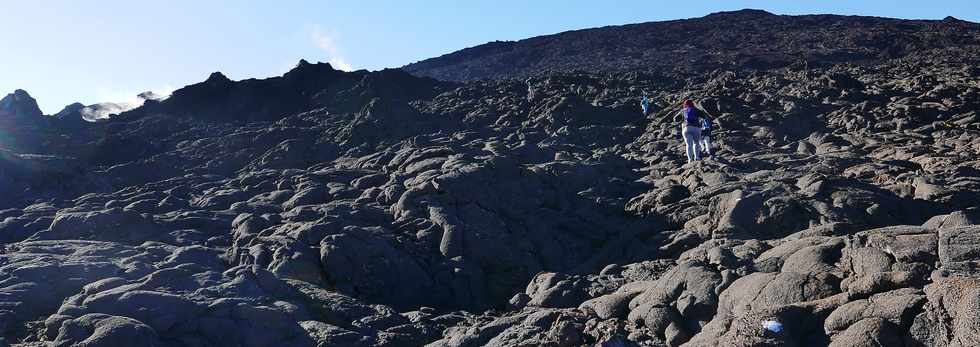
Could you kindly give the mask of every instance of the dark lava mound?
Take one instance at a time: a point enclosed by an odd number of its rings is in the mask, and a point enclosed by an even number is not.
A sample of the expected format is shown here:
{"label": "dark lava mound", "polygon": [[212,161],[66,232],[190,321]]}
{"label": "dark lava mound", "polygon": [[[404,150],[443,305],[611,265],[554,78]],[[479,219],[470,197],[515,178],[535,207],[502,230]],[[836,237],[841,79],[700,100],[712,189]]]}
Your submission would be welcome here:
{"label": "dark lava mound", "polygon": [[[79,104],[45,117],[27,93],[19,90],[0,101],[0,326],[5,344],[69,346],[533,346],[680,346],[837,346],[974,346],[980,339],[980,121],[980,54],[977,24],[960,21],[916,21],[840,16],[777,16],[759,11],[740,11],[687,20],[590,29],[508,43],[491,43],[396,70],[345,72],[305,61],[282,77],[233,81],[218,72],[169,96],[97,123],[80,122]],[[714,141],[719,159],[685,164],[676,111],[686,97],[715,119]],[[642,116],[637,103],[641,95],[652,97],[654,113]]]}

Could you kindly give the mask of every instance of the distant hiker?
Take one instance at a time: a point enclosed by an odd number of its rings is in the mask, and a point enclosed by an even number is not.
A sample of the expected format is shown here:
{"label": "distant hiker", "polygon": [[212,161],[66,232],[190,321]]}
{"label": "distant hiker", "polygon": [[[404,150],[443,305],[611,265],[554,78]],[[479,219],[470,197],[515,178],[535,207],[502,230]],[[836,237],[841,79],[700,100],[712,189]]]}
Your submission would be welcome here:
{"label": "distant hiker", "polygon": [[640,103],[644,117],[645,116],[649,115],[650,105],[650,100],[647,96],[643,96],[640,102]]}
{"label": "distant hiker", "polygon": [[684,100],[681,113],[682,119],[682,133],[684,137],[688,163],[702,159],[700,154],[701,128],[700,115],[691,100]]}
{"label": "distant hiker", "polygon": [[802,69],[802,76],[804,80],[809,80],[809,71],[808,60],[806,54],[802,53],[800,53],[799,60],[800,58],[799,64]]}
{"label": "distant hiker", "polygon": [[711,159],[717,159],[712,152],[711,140],[712,122],[711,118],[706,115],[702,115],[700,120],[701,122],[701,137],[700,143],[704,151]]}
{"label": "distant hiker", "polygon": [[528,89],[528,94],[527,98],[529,102],[533,100],[535,95],[532,80],[531,78],[527,78],[526,82]]}

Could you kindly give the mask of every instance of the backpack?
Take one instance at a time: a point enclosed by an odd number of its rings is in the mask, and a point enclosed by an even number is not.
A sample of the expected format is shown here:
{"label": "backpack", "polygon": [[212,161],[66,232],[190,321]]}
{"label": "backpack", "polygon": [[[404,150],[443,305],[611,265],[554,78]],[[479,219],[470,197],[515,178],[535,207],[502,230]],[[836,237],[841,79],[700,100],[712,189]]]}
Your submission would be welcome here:
{"label": "backpack", "polygon": [[702,118],[701,121],[701,127],[702,131],[710,131],[711,129],[711,122],[706,118]]}
{"label": "backpack", "polygon": [[696,110],[692,107],[684,109],[684,115],[685,123],[690,126],[700,127],[699,117]]}

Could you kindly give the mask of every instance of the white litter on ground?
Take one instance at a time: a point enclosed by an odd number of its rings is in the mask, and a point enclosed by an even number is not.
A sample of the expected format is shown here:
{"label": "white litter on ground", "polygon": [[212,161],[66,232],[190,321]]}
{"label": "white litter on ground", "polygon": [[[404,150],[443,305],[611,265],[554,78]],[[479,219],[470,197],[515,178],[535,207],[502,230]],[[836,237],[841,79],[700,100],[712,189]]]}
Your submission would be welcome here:
{"label": "white litter on ground", "polygon": [[783,330],[783,326],[780,322],[771,320],[768,320],[761,323],[763,328],[775,333],[779,333]]}

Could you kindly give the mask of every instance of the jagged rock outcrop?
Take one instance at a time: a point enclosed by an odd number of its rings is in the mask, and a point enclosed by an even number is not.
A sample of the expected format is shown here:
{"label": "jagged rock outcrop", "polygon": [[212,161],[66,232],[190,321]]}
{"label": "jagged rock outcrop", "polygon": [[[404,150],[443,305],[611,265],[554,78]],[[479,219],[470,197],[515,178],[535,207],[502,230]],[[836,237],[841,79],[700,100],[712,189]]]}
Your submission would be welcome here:
{"label": "jagged rock outcrop", "polygon": [[0,117],[9,118],[27,119],[41,117],[42,113],[39,108],[35,99],[29,95],[26,91],[19,89],[9,94],[0,100]]}

